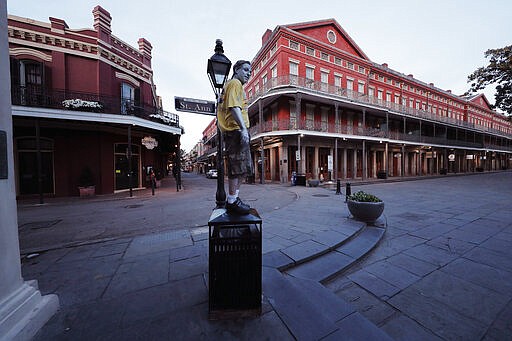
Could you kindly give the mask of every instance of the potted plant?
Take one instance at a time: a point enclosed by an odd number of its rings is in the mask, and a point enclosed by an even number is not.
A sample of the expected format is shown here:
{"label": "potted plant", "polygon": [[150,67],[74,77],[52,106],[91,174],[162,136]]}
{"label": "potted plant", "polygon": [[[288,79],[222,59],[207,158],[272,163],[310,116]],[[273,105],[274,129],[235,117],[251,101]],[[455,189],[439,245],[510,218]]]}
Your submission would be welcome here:
{"label": "potted plant", "polygon": [[86,167],[83,168],[79,178],[79,185],[78,190],[79,188],[80,197],[93,196],[95,193],[95,186],[93,174],[90,168],[86,166]]}
{"label": "potted plant", "polygon": [[350,212],[355,219],[366,222],[373,222],[379,218],[383,212],[384,208],[384,202],[379,198],[374,195],[360,191],[359,191],[347,197],[347,206]]}

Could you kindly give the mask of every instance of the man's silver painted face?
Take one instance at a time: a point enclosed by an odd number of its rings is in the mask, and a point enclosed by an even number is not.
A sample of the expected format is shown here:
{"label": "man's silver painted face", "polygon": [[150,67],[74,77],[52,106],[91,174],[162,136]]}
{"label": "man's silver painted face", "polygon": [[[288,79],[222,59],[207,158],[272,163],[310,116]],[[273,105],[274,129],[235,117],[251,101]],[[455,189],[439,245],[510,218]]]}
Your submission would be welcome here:
{"label": "man's silver painted face", "polygon": [[235,77],[240,80],[241,83],[244,84],[248,81],[251,75],[252,70],[250,65],[249,64],[245,64],[237,70],[236,75]]}

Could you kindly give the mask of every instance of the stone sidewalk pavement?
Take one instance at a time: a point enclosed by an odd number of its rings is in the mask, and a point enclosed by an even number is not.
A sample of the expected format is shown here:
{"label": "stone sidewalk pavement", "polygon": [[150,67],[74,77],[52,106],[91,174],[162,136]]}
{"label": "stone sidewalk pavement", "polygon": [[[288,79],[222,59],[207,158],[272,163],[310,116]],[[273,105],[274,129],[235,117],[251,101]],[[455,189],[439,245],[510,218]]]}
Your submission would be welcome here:
{"label": "stone sidewalk pavement", "polygon": [[[25,279],[37,279],[42,293],[57,293],[61,302],[61,311],[37,335],[37,340],[58,339],[150,339],[331,339],[348,338],[413,340],[426,339],[507,339],[511,334],[512,270],[511,266],[512,214],[508,204],[512,198],[512,173],[508,172],[394,183],[354,184],[353,191],[361,189],[379,195],[386,203],[383,239],[363,260],[342,248],[353,242],[361,242],[365,229],[349,218],[343,198],[326,189],[272,185],[244,186],[249,203],[258,208],[263,218],[263,313],[259,318],[224,321],[208,321],[207,265],[208,261],[206,215],[213,205],[211,184],[190,175],[185,180],[185,191],[178,193],[163,189],[155,197],[139,194],[137,198],[103,198],[92,201],[53,202],[37,212],[37,207],[20,204],[19,213],[21,246],[40,255],[23,259],[23,275]],[[53,226],[38,227],[37,223],[57,221]],[[310,267],[323,273],[300,270]],[[163,214],[165,223],[153,216]],[[348,265],[339,266],[351,256]]]}

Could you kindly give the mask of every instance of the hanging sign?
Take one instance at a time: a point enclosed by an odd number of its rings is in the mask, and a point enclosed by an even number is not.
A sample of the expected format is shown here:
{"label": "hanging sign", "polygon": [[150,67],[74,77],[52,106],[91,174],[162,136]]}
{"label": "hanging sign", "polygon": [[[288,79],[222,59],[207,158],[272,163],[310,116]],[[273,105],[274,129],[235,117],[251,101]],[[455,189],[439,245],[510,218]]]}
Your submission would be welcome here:
{"label": "hanging sign", "polygon": [[333,159],[332,155],[328,155],[328,171],[332,171],[331,172],[333,171]]}
{"label": "hanging sign", "polygon": [[142,146],[143,144],[147,149],[151,150],[158,146],[158,142],[155,138],[147,136],[148,137],[144,137],[141,142],[142,142]]}

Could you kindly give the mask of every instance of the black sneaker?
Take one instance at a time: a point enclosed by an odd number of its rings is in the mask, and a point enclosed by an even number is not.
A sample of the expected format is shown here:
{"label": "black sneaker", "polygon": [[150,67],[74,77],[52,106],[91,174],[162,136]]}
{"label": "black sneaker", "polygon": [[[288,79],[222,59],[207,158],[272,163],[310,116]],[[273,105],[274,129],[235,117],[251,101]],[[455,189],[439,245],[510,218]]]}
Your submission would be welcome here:
{"label": "black sneaker", "polygon": [[250,206],[242,202],[240,198],[238,196],[234,203],[226,203],[226,208],[229,214],[230,213],[236,214],[240,215],[243,215],[248,214],[250,210]]}

